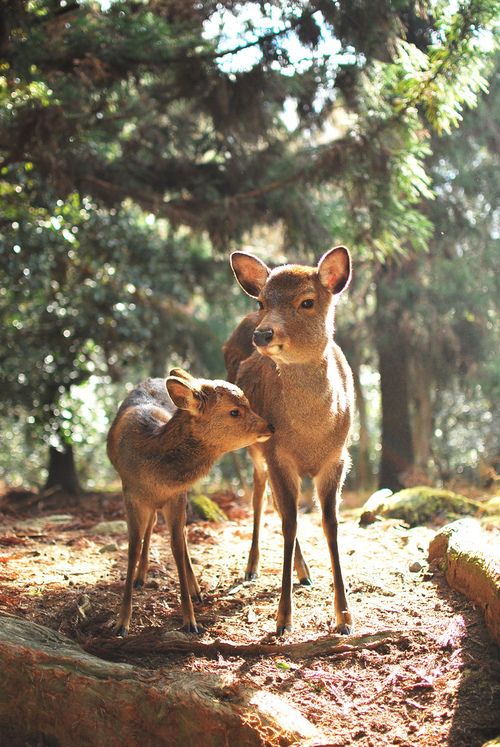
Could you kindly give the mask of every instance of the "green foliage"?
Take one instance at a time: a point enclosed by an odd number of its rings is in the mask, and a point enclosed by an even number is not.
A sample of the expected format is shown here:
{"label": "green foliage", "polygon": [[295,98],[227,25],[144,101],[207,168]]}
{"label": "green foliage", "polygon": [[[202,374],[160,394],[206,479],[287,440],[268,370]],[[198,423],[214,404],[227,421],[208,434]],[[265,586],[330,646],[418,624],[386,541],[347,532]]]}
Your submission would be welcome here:
{"label": "green foliage", "polygon": [[[196,373],[223,375],[220,345],[248,305],[231,279],[224,251],[247,240],[256,226],[282,227],[283,246],[269,246],[269,254],[313,259],[335,240],[354,246],[360,281],[343,334],[361,362],[372,365],[373,268],[406,255],[421,256],[430,245],[429,272],[418,272],[394,290],[395,302],[413,310],[412,334],[425,346],[432,338],[433,369],[447,371],[439,351],[451,351],[472,372],[472,360],[482,359],[481,386],[489,397],[498,385],[493,356],[486,354],[491,337],[482,330],[490,311],[476,293],[480,283],[469,261],[460,266],[456,234],[445,253],[435,252],[432,240],[444,216],[429,206],[436,182],[439,205],[452,182],[447,173],[464,165],[430,169],[431,150],[440,151],[430,132],[449,132],[484,88],[496,2],[463,1],[455,11],[448,3],[411,3],[388,0],[240,3],[156,2],[68,3],[15,1],[0,8],[5,31],[0,40],[0,250],[1,398],[20,443],[20,419],[26,419],[33,440],[57,446],[75,442],[85,462],[103,448],[96,411],[109,417],[125,386],[151,373],[162,376],[169,364],[187,365]],[[418,335],[419,328],[432,329],[431,315],[450,317],[445,335]],[[481,254],[489,294],[495,284],[489,247]],[[481,215],[471,196],[462,215]],[[84,407],[81,391],[93,402],[94,415]],[[426,304],[417,305],[420,284],[426,289]],[[465,302],[466,287],[474,287],[474,300]],[[483,194],[490,188],[477,168]],[[237,29],[228,39],[223,29]]]}
{"label": "green foliage", "polygon": [[[212,258],[208,243],[174,231],[133,209],[108,212],[73,194],[66,202],[40,199],[31,180],[29,199],[19,204],[14,220],[5,217],[0,228],[0,273],[7,281],[0,290],[0,320],[4,342],[0,359],[0,381],[5,414],[24,419],[33,436],[57,448],[69,443],[81,445],[89,440],[88,435],[100,421],[102,434],[107,424],[99,416],[105,401],[94,398],[95,413],[82,419],[78,388],[91,377],[138,380],[152,373],[163,375],[169,363],[188,365],[199,370],[222,368],[220,349],[225,331],[217,334],[202,303],[196,302],[204,279],[208,296],[229,272]],[[114,398],[115,407],[126,391],[122,389]]]}
{"label": "green foliage", "polygon": [[476,105],[478,92],[487,90],[487,81],[483,74],[487,68],[493,43],[492,35],[498,18],[499,6],[497,2],[472,0],[460,3],[455,9],[452,4],[443,2],[436,4],[436,13],[434,38],[424,54],[418,48],[403,41],[399,41],[397,62],[401,68],[393,94],[397,111],[406,112],[412,107],[419,106],[429,122],[438,133],[449,132],[461,122],[463,106],[472,107]]}
{"label": "green foliage", "polygon": [[[327,240],[326,228],[304,200],[303,185],[335,181],[347,199],[359,242],[369,245],[377,259],[402,250],[406,242],[422,246],[430,234],[428,225],[412,206],[430,191],[423,165],[428,137],[418,116],[421,111],[436,130],[446,130],[458,122],[461,106],[473,104],[477,91],[484,86],[485,40],[495,16],[496,3],[476,0],[462,3],[453,15],[446,3],[430,7],[383,0],[355,3],[296,2],[273,4],[266,8],[250,0],[237,6],[194,4],[113,2],[105,9],[93,2],[60,7],[49,1],[26,5],[19,0],[5,16],[9,41],[3,48],[4,107],[0,115],[0,141],[6,170],[16,163],[31,163],[62,199],[76,190],[109,207],[116,207],[127,197],[170,222],[208,230],[214,243],[221,246],[257,224],[284,221],[290,242],[316,246]],[[218,22],[240,30],[241,43],[228,43],[214,32]],[[331,135],[312,146],[307,139],[331,123],[338,111],[343,115]],[[283,121],[284,104],[296,110],[297,125],[293,134]],[[241,55],[253,52],[250,64]],[[304,45],[299,59],[295,48]]]}
{"label": "green foliage", "polygon": [[498,115],[499,69],[497,64],[491,83],[491,93],[482,98],[477,109],[466,114],[458,136],[450,136],[435,143],[430,169],[434,180],[437,197],[428,213],[436,228],[431,245],[433,254],[419,260],[421,290],[414,320],[415,337],[414,341],[415,355],[425,355],[438,388],[436,394],[436,423],[434,447],[439,456],[442,471],[449,474],[484,459],[491,460],[497,453],[500,434],[498,428],[497,405],[500,392],[499,319],[500,282],[497,269],[499,248],[498,231],[498,174],[500,166],[498,143],[491,128]]}
{"label": "green foliage", "polygon": [[[111,366],[124,365],[128,358],[127,345],[145,346],[159,337],[167,347],[175,337],[179,356],[184,357],[190,343],[182,341],[182,330],[171,322],[177,318],[186,329],[197,324],[189,318],[189,304],[198,286],[198,274],[214,270],[209,248],[203,246],[203,241],[195,241],[168,231],[163,235],[153,226],[149,226],[139,212],[132,210],[108,213],[73,195],[70,200],[53,205],[52,210],[42,208],[30,209],[16,221],[3,221],[1,270],[11,281],[2,290],[1,312],[9,348],[17,352],[5,360],[2,375],[14,402],[30,401],[36,374],[44,378],[46,393],[37,386],[39,401],[49,401],[55,371],[66,371],[55,384],[67,387],[96,371],[98,354],[103,354]],[[51,352],[43,358],[39,357],[46,342]],[[169,316],[170,324],[163,327],[165,316]],[[19,367],[25,350],[24,367]]]}
{"label": "green foliage", "polygon": [[[395,319],[400,333],[399,344],[405,346],[409,361],[410,393],[414,435],[426,444],[427,452],[420,456],[419,467],[439,481],[461,477],[478,482],[480,462],[496,459],[500,435],[497,415],[500,362],[498,358],[499,343],[498,304],[499,298],[497,212],[499,152],[494,122],[498,120],[498,64],[491,78],[491,94],[481,96],[477,110],[466,112],[460,131],[432,140],[432,153],[426,158],[425,171],[434,188],[435,199],[414,205],[432,228],[428,252],[411,251],[394,262],[381,274],[376,268],[364,268],[360,296],[357,287],[352,291],[354,308],[348,329],[343,328],[343,315],[339,316],[340,332],[347,348],[354,339],[361,345],[361,360],[376,367],[370,342],[366,340],[367,330],[371,330],[372,341],[385,338],[389,345],[393,340],[392,325]],[[374,317],[370,280],[377,283],[384,300]],[[431,410],[427,422],[422,423],[422,410],[427,403]]]}

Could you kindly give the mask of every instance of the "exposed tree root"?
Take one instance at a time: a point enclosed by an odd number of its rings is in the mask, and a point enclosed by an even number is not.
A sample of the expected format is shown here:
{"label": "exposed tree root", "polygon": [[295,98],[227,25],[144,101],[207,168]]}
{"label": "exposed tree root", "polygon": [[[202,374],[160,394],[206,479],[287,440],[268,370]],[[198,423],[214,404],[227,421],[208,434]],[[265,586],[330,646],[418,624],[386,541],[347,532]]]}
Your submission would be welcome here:
{"label": "exposed tree root", "polygon": [[212,658],[220,655],[228,657],[232,656],[247,657],[270,656],[280,655],[295,659],[302,659],[352,653],[365,649],[375,649],[389,645],[396,645],[407,648],[410,644],[410,637],[407,631],[387,630],[372,634],[348,637],[336,635],[295,643],[286,642],[238,644],[217,639],[211,642],[205,642],[179,632],[153,630],[124,638],[102,639],[94,638],[86,641],[82,646],[90,653],[109,660],[119,660],[128,656],[139,656],[153,653],[169,655],[193,654]]}
{"label": "exposed tree root", "polygon": [[106,662],[84,651],[74,642],[47,628],[6,615],[0,615],[0,742],[11,747],[20,747],[26,743],[71,745],[75,747],[98,745],[137,747],[182,747],[186,745],[260,747],[285,747],[296,744],[324,743],[321,733],[284,699],[234,678],[162,667],[155,672],[124,664]]}
{"label": "exposed tree root", "polygon": [[488,544],[487,537],[477,520],[469,517],[448,524],[439,530],[429,546],[429,561],[441,566],[451,587],[463,593],[484,611],[486,625],[495,643],[500,644],[500,565],[498,561],[498,553]]}

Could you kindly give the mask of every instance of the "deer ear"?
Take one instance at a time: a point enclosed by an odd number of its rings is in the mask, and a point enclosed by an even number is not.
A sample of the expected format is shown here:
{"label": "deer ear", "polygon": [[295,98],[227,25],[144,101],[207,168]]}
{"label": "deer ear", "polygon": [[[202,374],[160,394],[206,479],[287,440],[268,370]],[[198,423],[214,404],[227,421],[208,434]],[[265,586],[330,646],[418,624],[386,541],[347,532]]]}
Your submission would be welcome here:
{"label": "deer ear", "polygon": [[178,377],[170,376],[166,380],[166,387],[169,395],[173,402],[179,409],[186,410],[194,414],[198,414],[200,410],[201,401],[191,382]]}
{"label": "deer ear", "polygon": [[194,377],[188,372],[181,368],[174,368],[170,370],[169,375],[186,381],[193,381]]}
{"label": "deer ear", "polygon": [[260,292],[267,281],[270,271],[266,264],[253,255],[243,252],[233,252],[230,257],[230,263],[233,271],[238,282],[244,291],[250,296],[254,298],[258,297]]}
{"label": "deer ear", "polygon": [[335,295],[340,294],[349,285],[351,278],[351,260],[349,250],[343,246],[337,246],[324,254],[318,262],[318,272],[320,281],[325,288]]}

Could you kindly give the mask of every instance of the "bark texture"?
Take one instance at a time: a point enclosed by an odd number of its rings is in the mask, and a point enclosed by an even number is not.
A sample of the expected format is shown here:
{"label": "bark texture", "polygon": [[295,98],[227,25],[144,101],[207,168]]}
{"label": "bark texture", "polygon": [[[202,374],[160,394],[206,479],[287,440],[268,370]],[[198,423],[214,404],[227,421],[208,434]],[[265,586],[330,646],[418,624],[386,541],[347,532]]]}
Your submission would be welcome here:
{"label": "bark texture", "polygon": [[368,419],[366,403],[363,390],[360,379],[360,367],[358,362],[355,358],[351,363],[355,393],[355,400],[358,413],[359,425],[358,456],[357,465],[358,488],[363,489],[367,489],[372,484],[372,477],[370,469],[370,460],[369,455],[370,447],[369,440]]}
{"label": "bark texture", "polygon": [[70,495],[80,495],[81,491],[76,469],[73,450],[71,445],[67,445],[64,451],[61,451],[52,446],[49,447],[49,457],[48,476],[45,485],[46,490],[53,488],[59,489]]}
{"label": "bark texture", "polygon": [[469,599],[482,608],[488,630],[495,641],[500,644],[500,555],[488,543],[488,538],[476,520],[468,518],[459,520],[443,527],[432,540],[429,547],[429,561],[441,563],[449,585],[466,595]]}
{"label": "bark texture", "polygon": [[188,745],[210,747],[237,745],[242,747],[307,744],[312,740],[321,742],[321,735],[303,716],[281,699],[267,692],[213,676],[163,668],[152,672],[127,664],[106,662],[82,650],[79,646],[63,636],[42,626],[0,614],[0,735],[10,747],[19,747],[29,740],[52,745],[126,747],[184,747]]}
{"label": "bark texture", "polygon": [[[361,650],[374,650],[392,645],[408,646],[410,639],[406,631],[384,630],[376,633],[348,637],[340,635],[330,636],[294,643],[255,643],[239,644],[217,639],[212,642],[204,642],[177,632],[164,632],[159,629],[134,635],[130,635],[124,638],[102,639],[92,639],[86,645],[86,650],[106,659],[115,660],[129,656],[139,657],[154,654],[176,655],[181,654],[191,654],[214,658],[220,655],[227,657],[285,656],[291,659],[299,660],[324,656],[333,656],[344,657],[353,655]],[[417,635],[418,631],[412,631],[413,636]]]}
{"label": "bark texture", "polygon": [[381,457],[379,473],[379,488],[387,488],[396,491],[404,487],[403,475],[415,465],[410,415],[409,364],[406,335],[402,329],[400,307],[391,297],[391,286],[398,278],[396,266],[383,266],[377,283],[376,298],[377,305],[376,314],[377,327],[376,344],[379,362],[382,419],[381,426]]}

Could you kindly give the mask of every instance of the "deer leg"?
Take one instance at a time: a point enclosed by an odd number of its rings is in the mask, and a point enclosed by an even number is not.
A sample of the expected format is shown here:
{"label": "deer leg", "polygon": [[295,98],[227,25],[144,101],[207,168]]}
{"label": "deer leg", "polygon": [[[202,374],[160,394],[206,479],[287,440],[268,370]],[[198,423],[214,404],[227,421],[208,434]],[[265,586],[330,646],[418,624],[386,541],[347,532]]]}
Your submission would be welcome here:
{"label": "deer leg", "polygon": [[184,533],[185,561],[190,595],[192,600],[200,603],[202,601],[201,591],[194,572],[187,542],[186,532],[186,528],[184,528]]}
{"label": "deer leg", "polygon": [[[301,585],[309,586],[313,585],[311,574],[309,567],[303,556],[298,539],[296,539],[294,557],[294,568]],[[279,504],[273,499],[274,505],[281,517]]]}
{"label": "deer leg", "polygon": [[264,496],[267,478],[265,461],[261,455],[250,449],[254,465],[253,476],[253,493],[252,497],[253,511],[253,527],[252,542],[247,564],[245,575],[245,580],[254,580],[258,575],[259,561],[260,557],[259,544],[259,538]]}
{"label": "deer leg", "polygon": [[296,538],[294,558],[294,568],[301,585],[309,586],[313,585],[312,579],[309,567],[302,554],[298,539]]}
{"label": "deer leg", "polygon": [[128,560],[127,573],[123,598],[119,617],[115,627],[115,631],[118,635],[123,636],[127,635],[129,628],[131,616],[132,602],[132,590],[135,571],[141,550],[141,544],[146,533],[148,525],[151,521],[151,509],[129,499],[125,496],[129,542],[128,547]]}
{"label": "deer leg", "polygon": [[299,487],[299,480],[295,474],[270,467],[269,470],[272,489],[281,517],[284,542],[284,549],[281,596],[278,607],[276,631],[279,636],[292,630],[293,618],[292,587],[292,568],[296,542],[297,520],[297,507]]}
{"label": "deer leg", "polygon": [[[187,496],[185,493],[168,500],[164,510],[170,528],[172,552],[176,563],[179,579],[182,614],[183,621],[182,630],[186,632],[203,632],[196,622],[190,592],[190,585],[188,579],[188,564],[188,556],[185,533]],[[194,576],[191,566],[192,577]]]}
{"label": "deer leg", "polygon": [[341,567],[338,543],[338,505],[340,501],[341,490],[347,469],[347,459],[343,458],[332,472],[319,478],[317,482],[318,494],[322,510],[322,520],[323,528],[328,544],[331,560],[334,583],[334,603],[336,626],[336,631],[342,634],[350,634],[352,627],[352,618],[348,605]]}
{"label": "deer leg", "polygon": [[143,586],[145,582],[148,570],[150,541],[153,529],[156,524],[157,515],[155,510],[151,515],[151,516],[147,526],[142,545],[142,549],[138,567],[134,583],[134,587],[138,588]]}
{"label": "deer leg", "polygon": [[[185,555],[185,565],[190,595],[193,600],[198,602],[202,601],[201,593],[192,565],[192,563],[187,543],[186,528],[184,525],[183,534],[183,539]],[[170,527],[170,521],[168,509],[164,509],[164,514],[167,522]]]}

